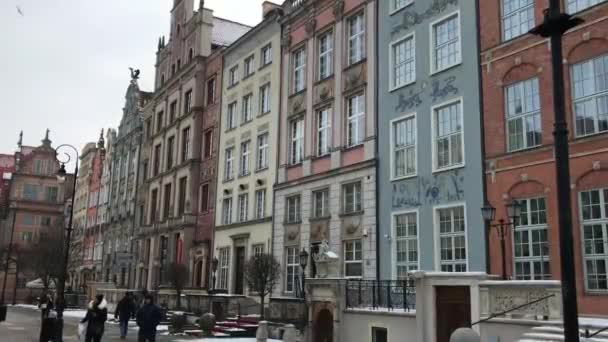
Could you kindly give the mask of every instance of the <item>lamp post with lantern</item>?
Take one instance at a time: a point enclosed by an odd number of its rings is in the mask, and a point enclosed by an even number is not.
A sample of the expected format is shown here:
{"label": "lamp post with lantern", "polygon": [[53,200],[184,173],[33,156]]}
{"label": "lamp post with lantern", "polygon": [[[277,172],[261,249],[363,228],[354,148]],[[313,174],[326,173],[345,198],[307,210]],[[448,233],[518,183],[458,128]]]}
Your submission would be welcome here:
{"label": "lamp post with lantern", "polygon": [[502,269],[502,279],[507,281],[506,262],[506,235],[508,232],[508,228],[515,225],[515,219],[521,215],[521,204],[516,201],[511,201],[506,205],[508,220],[503,219],[505,218],[500,218],[496,224],[490,223],[495,220],[496,208],[492,207],[488,202],[481,208],[483,219],[488,222],[488,228],[497,228],[498,230],[501,241]]}
{"label": "lamp post with lantern", "polygon": [[302,282],[301,280],[302,286],[302,298],[306,298],[305,277],[305,270],[307,265],[309,253],[303,248],[299,254],[299,261],[301,268],[301,274]]}

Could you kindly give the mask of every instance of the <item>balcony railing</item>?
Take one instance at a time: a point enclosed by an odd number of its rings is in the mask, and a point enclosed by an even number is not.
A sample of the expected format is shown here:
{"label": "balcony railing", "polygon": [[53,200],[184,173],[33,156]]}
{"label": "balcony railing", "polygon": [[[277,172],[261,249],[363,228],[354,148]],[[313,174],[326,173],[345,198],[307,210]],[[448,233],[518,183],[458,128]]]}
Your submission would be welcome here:
{"label": "balcony railing", "polygon": [[376,310],[381,309],[410,311],[415,309],[416,296],[414,279],[396,280],[352,280],[348,279],[346,283],[346,304],[347,308],[358,308]]}

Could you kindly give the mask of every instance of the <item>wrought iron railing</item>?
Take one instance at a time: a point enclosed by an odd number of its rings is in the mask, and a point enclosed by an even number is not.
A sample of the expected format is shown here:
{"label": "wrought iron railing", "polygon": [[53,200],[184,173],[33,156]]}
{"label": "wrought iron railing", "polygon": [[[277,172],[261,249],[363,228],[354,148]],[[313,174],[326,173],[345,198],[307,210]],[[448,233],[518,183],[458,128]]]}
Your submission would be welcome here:
{"label": "wrought iron railing", "polygon": [[361,308],[374,310],[381,309],[410,311],[415,309],[416,296],[414,279],[394,280],[369,280],[347,279],[345,287],[346,287],[345,296],[347,308]]}

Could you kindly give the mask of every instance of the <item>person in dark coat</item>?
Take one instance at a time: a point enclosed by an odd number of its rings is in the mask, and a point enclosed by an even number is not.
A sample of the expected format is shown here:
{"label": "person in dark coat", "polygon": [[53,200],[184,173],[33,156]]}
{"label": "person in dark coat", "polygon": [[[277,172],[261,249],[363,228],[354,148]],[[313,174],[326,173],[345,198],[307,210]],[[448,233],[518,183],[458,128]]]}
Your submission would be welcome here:
{"label": "person in dark coat", "polygon": [[81,323],[88,323],[87,326],[85,338],[85,342],[100,342],[104,332],[105,324],[107,317],[107,303],[103,295],[97,295],[96,299],[90,302],[88,308],[86,315],[81,321]]}
{"label": "person in dark coat", "polygon": [[43,297],[39,304],[39,308],[41,309],[42,320],[49,317],[49,313],[54,309],[54,305],[52,297],[50,293],[46,293]]}
{"label": "person in dark coat", "polygon": [[160,322],[162,316],[160,308],[153,303],[153,297],[147,294],[144,300],[144,304],[139,310],[137,314],[137,324],[139,328],[138,341],[141,342],[155,342],[156,333],[156,329]]}
{"label": "person in dark coat", "polygon": [[125,340],[128,330],[128,323],[130,318],[135,317],[136,312],[135,303],[131,292],[127,292],[123,298],[119,302],[116,307],[114,317],[119,319],[120,333],[120,338]]}

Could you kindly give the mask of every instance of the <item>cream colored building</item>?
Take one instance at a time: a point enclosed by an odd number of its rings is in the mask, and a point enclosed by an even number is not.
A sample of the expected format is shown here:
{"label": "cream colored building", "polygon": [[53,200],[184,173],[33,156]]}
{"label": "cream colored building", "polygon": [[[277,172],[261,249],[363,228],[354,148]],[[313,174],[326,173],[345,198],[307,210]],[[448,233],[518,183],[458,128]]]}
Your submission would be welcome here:
{"label": "cream colored building", "polygon": [[254,253],[270,253],[272,229],[273,186],[276,172],[276,147],[278,135],[280,80],[280,50],[281,28],[277,17],[279,13],[276,6],[266,2],[263,9],[264,20],[228,48],[224,54],[224,62],[220,143],[219,147],[216,213],[214,245],[214,257],[218,259],[214,289],[223,290],[231,294],[247,294],[244,276],[244,265]]}

